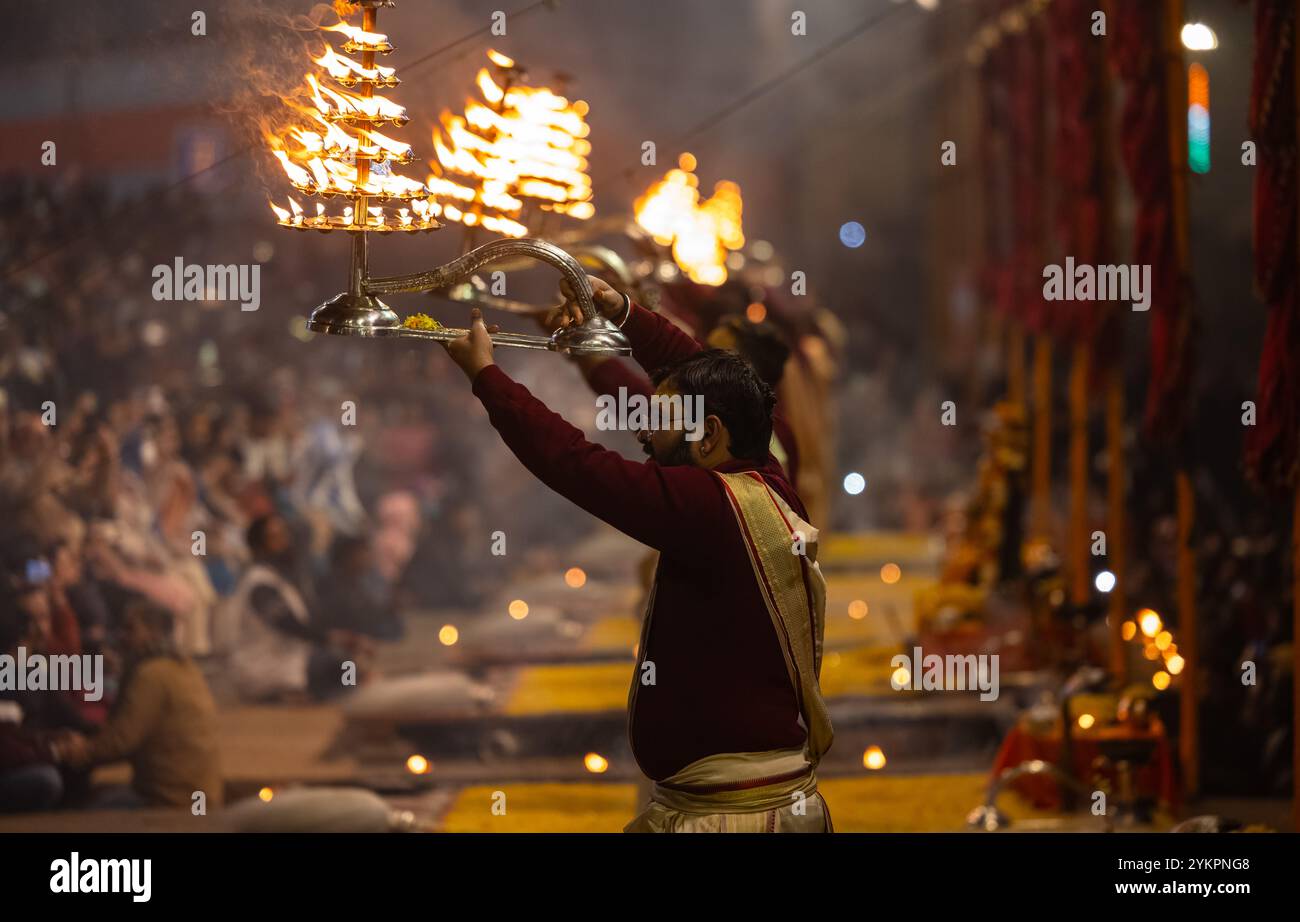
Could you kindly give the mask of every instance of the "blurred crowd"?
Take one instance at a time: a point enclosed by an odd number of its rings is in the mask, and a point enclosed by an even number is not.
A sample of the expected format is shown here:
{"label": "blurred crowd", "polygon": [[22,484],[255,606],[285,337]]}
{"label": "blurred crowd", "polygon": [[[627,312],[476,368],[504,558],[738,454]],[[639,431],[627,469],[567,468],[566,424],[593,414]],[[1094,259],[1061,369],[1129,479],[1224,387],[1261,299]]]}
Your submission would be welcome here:
{"label": "blurred crowd", "polygon": [[[484,549],[515,489],[496,463],[476,458],[481,434],[453,423],[473,402],[464,386],[438,390],[451,363],[405,344],[308,341],[301,314],[331,293],[318,268],[332,259],[324,237],[301,238],[282,249],[186,189],[116,200],[97,187],[67,177],[54,184],[6,183],[0,199],[0,655],[102,657],[106,692],[93,703],[78,693],[0,687],[0,809],[36,808],[85,798],[88,767],[126,758],[135,770],[127,801],[178,805],[213,781],[215,700],[294,701],[345,694],[379,642],[403,636],[403,613],[415,607],[475,605],[500,573]],[[169,265],[179,253],[190,263],[261,263],[264,309],[245,313],[234,302],[171,303],[152,299],[152,266]],[[553,528],[543,502],[534,514],[511,517],[513,541]],[[144,204],[174,218],[145,217]]]}

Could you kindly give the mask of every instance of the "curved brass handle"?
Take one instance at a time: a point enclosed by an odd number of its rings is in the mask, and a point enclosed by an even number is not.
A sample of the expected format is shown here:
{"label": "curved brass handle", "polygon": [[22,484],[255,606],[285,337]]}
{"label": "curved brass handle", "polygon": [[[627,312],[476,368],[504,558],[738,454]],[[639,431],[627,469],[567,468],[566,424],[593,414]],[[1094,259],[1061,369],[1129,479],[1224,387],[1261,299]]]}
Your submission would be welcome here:
{"label": "curved brass handle", "polygon": [[546,241],[534,238],[508,238],[490,242],[474,249],[452,261],[429,271],[400,276],[367,279],[363,283],[364,291],[372,294],[420,292],[447,288],[466,281],[478,271],[504,260],[521,257],[534,259],[555,267],[569,283],[586,324],[597,322],[600,317],[595,308],[593,294],[585,272],[577,261],[562,249]]}
{"label": "curved brass handle", "polygon": [[558,329],[548,337],[506,332],[491,334],[496,345],[548,350],[571,355],[630,355],[632,346],[620,329],[597,312],[588,278],[577,261],[562,249],[546,241],[530,238],[496,240],[477,248],[444,265],[428,271],[400,276],[367,279],[364,272],[364,236],[354,251],[354,287],[317,307],[306,324],[314,332],[367,337],[394,336],[445,341],[465,335],[466,330],[443,328],[428,331],[406,328],[396,313],[376,296],[385,293],[407,293],[443,289],[460,283],[478,271],[499,261],[527,257],[555,267],[569,282],[584,320]]}
{"label": "curved brass handle", "polygon": [[[454,302],[485,307],[504,312],[530,316],[544,316],[564,305],[563,300],[542,304],[519,301],[489,294],[487,283],[478,275],[474,275],[467,281],[438,291],[439,294]],[[638,283],[631,269],[616,251],[594,243],[567,247],[564,252],[575,260],[584,272],[597,273],[608,272],[614,276],[621,290],[634,292]],[[526,268],[526,259],[507,262],[503,259],[496,266],[509,271]]]}

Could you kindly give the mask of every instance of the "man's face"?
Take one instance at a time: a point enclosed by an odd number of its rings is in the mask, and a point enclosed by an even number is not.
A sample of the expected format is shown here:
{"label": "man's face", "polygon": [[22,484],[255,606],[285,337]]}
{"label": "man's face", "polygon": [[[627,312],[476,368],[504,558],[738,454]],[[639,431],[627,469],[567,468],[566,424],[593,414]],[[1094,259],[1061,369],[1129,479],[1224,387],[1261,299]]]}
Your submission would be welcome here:
{"label": "man's face", "polygon": [[155,641],[153,632],[147,621],[139,615],[132,611],[125,620],[123,635],[123,644],[128,655],[141,655],[150,649]]}
{"label": "man's face", "polygon": [[[660,424],[658,429],[642,429],[637,436],[647,456],[662,466],[698,465],[693,446],[699,443],[686,440],[686,431],[682,414],[683,401],[664,402],[661,408]],[[656,389],[656,395],[668,397],[677,393],[670,383],[664,382]]]}

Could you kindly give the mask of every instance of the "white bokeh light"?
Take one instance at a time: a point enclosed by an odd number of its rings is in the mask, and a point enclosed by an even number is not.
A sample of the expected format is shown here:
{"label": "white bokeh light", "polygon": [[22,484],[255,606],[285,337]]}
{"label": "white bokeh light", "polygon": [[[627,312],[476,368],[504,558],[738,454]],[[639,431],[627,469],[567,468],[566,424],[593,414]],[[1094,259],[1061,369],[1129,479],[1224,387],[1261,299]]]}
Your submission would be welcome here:
{"label": "white bokeh light", "polygon": [[1218,41],[1217,36],[1211,28],[1202,23],[1186,23],[1181,30],[1181,41],[1185,48],[1192,51],[1205,51],[1212,50],[1218,47]]}
{"label": "white bokeh light", "polygon": [[1113,590],[1116,583],[1116,577],[1110,570],[1103,570],[1096,575],[1095,580],[1095,586],[1097,590],[1103,593],[1108,593]]}
{"label": "white bokeh light", "polygon": [[864,491],[866,484],[865,479],[860,473],[854,472],[845,476],[843,483],[843,487],[845,492],[851,495],[857,495]]}

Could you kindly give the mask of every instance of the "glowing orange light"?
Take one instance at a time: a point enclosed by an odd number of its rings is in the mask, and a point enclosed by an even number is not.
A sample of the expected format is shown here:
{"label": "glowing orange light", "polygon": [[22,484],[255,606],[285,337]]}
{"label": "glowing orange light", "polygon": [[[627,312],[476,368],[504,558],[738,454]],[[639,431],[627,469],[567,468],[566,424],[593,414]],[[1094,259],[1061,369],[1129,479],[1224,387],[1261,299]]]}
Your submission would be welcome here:
{"label": "glowing orange light", "polygon": [[599,754],[594,752],[588,752],[584,758],[584,766],[588,772],[596,774],[604,773],[608,768],[609,764],[607,760]]}
{"label": "glowing orange light", "polygon": [[440,642],[447,647],[453,645],[457,642],[459,635],[458,629],[454,626],[449,624],[443,626],[439,631],[438,637]]}
{"label": "glowing orange light", "polygon": [[1155,688],[1159,690],[1164,690],[1169,687],[1171,680],[1170,674],[1164,671],[1157,671],[1152,678],[1152,683]]}
{"label": "glowing orange light", "polygon": [[870,770],[878,770],[882,768],[886,765],[886,758],[880,746],[872,745],[864,752],[863,759],[863,763],[864,767]]}
{"label": "glowing orange light", "polygon": [[273,789],[269,787],[264,787],[259,790],[258,796],[261,801],[266,802],[270,802],[274,795]]}
{"label": "glowing orange light", "polygon": [[1121,626],[1121,635],[1123,640],[1127,641],[1131,640],[1136,636],[1137,630],[1137,624],[1133,621],[1129,620],[1123,622]]}
{"label": "glowing orange light", "polygon": [[701,202],[698,178],[694,175],[695,157],[684,153],[679,159],[679,166],[654,183],[634,203],[634,219],[660,246],[671,247],[673,261],[694,282],[715,287],[724,283],[729,275],[726,264],[728,251],[740,250],[744,245],[742,222],[743,203],[739,186],[729,181],[718,181],[711,197]]}
{"label": "glowing orange light", "polygon": [[444,111],[434,132],[435,164],[426,185],[441,200],[450,219],[506,236],[521,237],[528,231],[520,219],[527,202],[542,211],[560,213],[583,221],[595,214],[587,158],[591,150],[586,102],[572,102],[546,88],[524,84],[513,60],[494,51],[487,52],[493,68],[481,68],[475,80],[479,98],[468,100],[461,116]]}
{"label": "glowing orange light", "polygon": [[529,606],[523,600],[515,599],[509,603],[508,610],[509,616],[515,620],[523,620],[529,613]]}
{"label": "glowing orange light", "polygon": [[888,563],[881,567],[880,573],[882,581],[891,585],[897,583],[901,577],[901,569],[896,563]]}
{"label": "glowing orange light", "polygon": [[1162,621],[1158,613],[1151,609],[1142,609],[1138,615],[1137,621],[1144,635],[1149,638],[1154,638],[1160,631],[1162,627]]}
{"label": "glowing orange light", "polygon": [[580,588],[585,585],[587,578],[585,571],[577,567],[573,567],[565,572],[565,581],[568,586],[572,588]]}
{"label": "glowing orange light", "polygon": [[1091,728],[1095,723],[1095,718],[1092,714],[1084,713],[1079,716],[1077,723],[1080,728],[1086,730]]}
{"label": "glowing orange light", "polygon": [[1178,675],[1183,671],[1185,664],[1184,658],[1179,655],[1174,655],[1168,658],[1165,664],[1168,671],[1171,675]]}
{"label": "glowing orange light", "polygon": [[753,302],[748,305],[746,309],[746,318],[753,323],[761,323],[766,319],[767,311],[765,305],[759,302]]}
{"label": "glowing orange light", "polygon": [[848,604],[848,613],[849,617],[855,620],[860,620],[866,617],[869,612],[869,606],[864,600],[856,599]]}
{"label": "glowing orange light", "polygon": [[1204,66],[1198,62],[1194,62],[1189,66],[1188,89],[1189,106],[1200,106],[1209,110],[1209,85],[1208,72]]}
{"label": "glowing orange light", "polygon": [[420,775],[430,772],[430,764],[426,758],[418,754],[413,754],[406,760],[406,768],[410,773]]}

